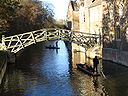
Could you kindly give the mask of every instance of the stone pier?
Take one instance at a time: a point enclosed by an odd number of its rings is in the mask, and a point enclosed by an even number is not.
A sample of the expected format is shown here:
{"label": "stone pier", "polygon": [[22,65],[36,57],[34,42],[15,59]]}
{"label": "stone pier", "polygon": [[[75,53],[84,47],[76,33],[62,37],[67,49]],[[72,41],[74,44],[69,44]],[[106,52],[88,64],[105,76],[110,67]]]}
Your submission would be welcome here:
{"label": "stone pier", "polygon": [[7,51],[0,50],[0,85],[2,82],[2,80],[6,71],[7,63]]}

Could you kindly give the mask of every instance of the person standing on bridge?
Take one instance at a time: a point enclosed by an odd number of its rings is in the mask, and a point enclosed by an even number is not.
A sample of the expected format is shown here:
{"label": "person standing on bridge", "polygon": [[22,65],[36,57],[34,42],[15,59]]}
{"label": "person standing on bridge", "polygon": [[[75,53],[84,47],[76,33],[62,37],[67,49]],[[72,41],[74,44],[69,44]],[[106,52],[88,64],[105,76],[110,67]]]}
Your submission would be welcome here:
{"label": "person standing on bridge", "polygon": [[99,61],[96,55],[95,58],[93,60],[93,67],[96,73],[97,72],[98,74],[98,67]]}

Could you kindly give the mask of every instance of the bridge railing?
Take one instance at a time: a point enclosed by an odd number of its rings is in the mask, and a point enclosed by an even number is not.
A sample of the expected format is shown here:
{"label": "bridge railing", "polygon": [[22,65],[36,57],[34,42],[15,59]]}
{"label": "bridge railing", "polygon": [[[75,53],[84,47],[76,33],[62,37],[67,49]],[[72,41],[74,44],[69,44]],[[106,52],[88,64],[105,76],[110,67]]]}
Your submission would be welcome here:
{"label": "bridge railing", "polygon": [[82,32],[72,31],[72,42],[73,42],[87,49],[90,47],[92,47],[97,44],[100,44],[101,42],[100,37],[102,37],[98,34],[94,34],[86,33]]}
{"label": "bridge railing", "polygon": [[99,39],[99,35],[94,34],[90,34],[86,33],[73,31],[61,29],[56,29],[50,28],[52,29],[42,29],[30,32],[25,33],[12,36],[8,37],[3,37],[2,42],[5,42],[2,44],[5,44],[6,48],[11,52],[16,53],[22,49],[23,49],[28,46],[37,43],[35,42],[40,42],[48,40],[57,40],[55,39],[61,40],[65,40],[71,42],[73,42],[77,44],[86,48],[93,46],[95,45],[93,44],[98,44],[100,40]]}

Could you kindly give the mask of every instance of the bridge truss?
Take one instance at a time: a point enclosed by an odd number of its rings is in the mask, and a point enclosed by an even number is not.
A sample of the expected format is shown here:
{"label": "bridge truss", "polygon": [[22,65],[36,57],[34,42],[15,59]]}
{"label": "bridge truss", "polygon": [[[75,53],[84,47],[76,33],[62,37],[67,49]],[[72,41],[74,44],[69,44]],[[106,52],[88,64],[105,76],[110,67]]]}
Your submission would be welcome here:
{"label": "bridge truss", "polygon": [[42,29],[38,30],[30,32],[25,33],[12,36],[8,37],[4,37],[3,35],[2,40],[2,41],[4,44],[7,50],[8,50],[12,53],[16,53],[22,49],[23,49],[28,46],[33,44],[37,44],[35,43],[45,41],[52,40],[62,40],[72,42],[78,44],[80,46],[85,47],[83,48],[88,48],[92,47],[97,44],[100,44],[101,40],[100,39],[100,35],[92,34],[85,33],[81,32],[71,31],[72,30],[56,29]]}

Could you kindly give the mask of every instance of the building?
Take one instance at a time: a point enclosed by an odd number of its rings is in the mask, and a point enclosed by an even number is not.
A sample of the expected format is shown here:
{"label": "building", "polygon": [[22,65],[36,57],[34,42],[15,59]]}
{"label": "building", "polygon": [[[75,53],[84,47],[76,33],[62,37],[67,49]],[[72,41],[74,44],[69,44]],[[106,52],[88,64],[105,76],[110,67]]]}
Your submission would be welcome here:
{"label": "building", "polygon": [[[94,34],[99,34],[103,36],[103,44],[102,53],[103,59],[110,60],[124,65],[128,66],[128,58],[127,60],[128,54],[128,0],[75,0],[77,1],[72,1],[76,3],[77,7],[77,15],[78,16],[74,17],[74,15],[69,15],[71,16],[70,18],[76,18],[77,21],[77,29],[82,32]],[[93,50],[89,49],[88,48],[87,54],[91,54],[93,53],[89,53]],[[74,6],[72,3],[72,10],[70,10],[70,14],[72,11]],[[72,26],[74,24],[76,25],[74,22],[72,22]],[[73,26],[72,30],[73,28],[74,30],[76,26]],[[92,49],[94,49],[93,47]],[[93,55],[94,57],[94,54]]]}
{"label": "building", "polygon": [[[102,26],[101,28],[102,24],[102,4],[101,0],[77,0],[73,1],[70,1],[68,8],[68,12],[67,17],[68,28],[74,31],[79,31],[84,33],[97,34],[101,34]],[[101,56],[101,46],[97,46],[92,48],[87,49],[79,46],[75,44],[72,44],[72,53],[77,51],[80,53],[74,53],[72,57],[74,58],[74,62],[76,62],[76,64],[81,63],[87,62],[85,60],[86,57],[93,58],[95,57],[95,55]],[[100,51],[100,55],[99,53]],[[97,50],[99,51],[96,51]],[[78,57],[80,58],[77,58]]]}
{"label": "building", "polygon": [[102,0],[96,0],[92,3],[91,4],[88,8],[89,16],[89,32],[92,34],[101,34],[102,26]]}
{"label": "building", "polygon": [[103,58],[109,60],[128,66],[128,58],[127,60],[128,54],[128,0],[104,0],[103,5],[103,17],[102,21],[103,25],[102,27],[103,37]]}
{"label": "building", "polygon": [[68,29],[75,31],[79,31],[79,7],[77,2],[75,1],[70,1],[69,3],[67,15],[67,25]]}
{"label": "building", "polygon": [[103,32],[101,32],[102,28],[101,30],[102,26],[102,0],[77,0],[75,1],[70,1],[68,9],[67,20],[68,25],[69,29],[81,31],[79,32],[82,32],[95,34],[99,34]]}
{"label": "building", "polygon": [[102,0],[84,0],[84,3],[80,5],[79,12],[80,15],[79,16],[80,20],[79,18],[80,23],[79,24],[81,33],[82,32],[94,34],[98,34],[101,33],[102,19]]}

